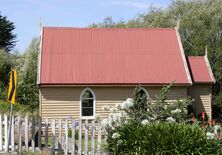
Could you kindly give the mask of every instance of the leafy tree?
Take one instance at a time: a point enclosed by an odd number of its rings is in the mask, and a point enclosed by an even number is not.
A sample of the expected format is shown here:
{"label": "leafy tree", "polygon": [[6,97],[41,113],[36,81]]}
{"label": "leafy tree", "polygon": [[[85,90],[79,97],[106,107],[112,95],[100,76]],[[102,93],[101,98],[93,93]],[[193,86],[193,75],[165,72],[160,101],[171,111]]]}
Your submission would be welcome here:
{"label": "leafy tree", "polygon": [[0,100],[2,100],[6,101],[7,97],[8,86],[9,82],[9,73],[11,69],[12,68],[16,66],[17,66],[18,60],[17,62],[18,55],[14,54],[10,54],[6,52],[5,51],[0,49]]}
{"label": "leafy tree", "polygon": [[14,22],[9,21],[6,17],[1,15],[1,12],[0,15],[0,100],[6,100],[7,96],[7,87],[9,79],[9,73],[13,64],[12,58],[16,56],[13,54],[9,54],[10,50],[12,50],[15,44],[15,41],[16,35],[12,33],[15,27],[13,23]]}
{"label": "leafy tree", "polygon": [[17,35],[13,34],[13,30],[15,29],[14,23],[8,20],[7,17],[3,16],[0,13],[0,49],[3,49],[8,53],[12,50],[15,45],[15,42],[16,36]]}
{"label": "leafy tree", "polygon": [[38,38],[34,38],[26,51],[23,55],[22,57],[26,59],[25,60],[21,67],[19,69],[19,77],[17,93],[17,101],[21,104],[27,105],[27,109],[28,107],[30,111],[32,114],[37,108],[38,110],[39,100],[37,81],[37,60],[39,49],[39,40]]}
{"label": "leafy tree", "polygon": [[0,50],[0,100],[6,100],[7,94],[6,88],[8,84],[9,78],[9,74],[11,67],[11,60],[7,58],[9,58],[9,54],[4,51],[5,50]]}
{"label": "leafy tree", "polygon": [[103,21],[102,23],[97,23],[99,24],[94,23],[90,25],[90,27],[95,28],[100,28],[98,27],[105,28],[114,28],[112,27],[116,26],[114,21],[113,21],[112,17],[106,17]]}

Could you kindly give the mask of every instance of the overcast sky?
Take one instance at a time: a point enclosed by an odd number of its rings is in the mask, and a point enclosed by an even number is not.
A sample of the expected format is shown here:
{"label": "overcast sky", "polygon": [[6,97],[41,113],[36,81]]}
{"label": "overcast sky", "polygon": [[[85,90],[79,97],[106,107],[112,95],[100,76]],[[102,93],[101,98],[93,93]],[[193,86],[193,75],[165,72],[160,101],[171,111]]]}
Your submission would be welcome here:
{"label": "overcast sky", "polygon": [[0,11],[2,16],[7,16],[10,21],[14,22],[16,28],[14,33],[17,34],[17,39],[16,50],[23,52],[27,47],[31,41],[33,37],[39,36],[40,32],[40,20],[44,26],[58,26],[81,27],[86,27],[91,24],[94,23],[102,22],[105,17],[111,16],[115,21],[122,20],[126,21],[134,17],[139,13],[147,12],[148,8],[151,4],[154,6],[164,8],[168,6],[171,0],[1,0],[0,7]]}

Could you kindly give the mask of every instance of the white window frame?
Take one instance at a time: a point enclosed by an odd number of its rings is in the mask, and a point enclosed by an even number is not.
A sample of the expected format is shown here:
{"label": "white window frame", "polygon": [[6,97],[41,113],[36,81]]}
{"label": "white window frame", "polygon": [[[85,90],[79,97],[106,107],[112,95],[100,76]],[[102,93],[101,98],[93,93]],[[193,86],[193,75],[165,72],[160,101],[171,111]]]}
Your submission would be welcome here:
{"label": "white window frame", "polygon": [[[84,88],[86,89],[82,90],[80,97],[80,118],[83,119],[95,119],[96,109],[96,96],[93,90],[92,89],[87,87],[88,88]],[[82,100],[84,92],[87,91],[87,90],[91,92],[93,96],[93,115],[91,116],[82,116]]]}

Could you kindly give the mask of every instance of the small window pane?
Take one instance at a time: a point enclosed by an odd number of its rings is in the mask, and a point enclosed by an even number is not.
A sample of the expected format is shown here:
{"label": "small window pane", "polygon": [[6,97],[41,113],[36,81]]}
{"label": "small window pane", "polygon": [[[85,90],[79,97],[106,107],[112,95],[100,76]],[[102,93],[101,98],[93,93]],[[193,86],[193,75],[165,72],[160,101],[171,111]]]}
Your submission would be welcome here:
{"label": "small window pane", "polygon": [[93,96],[91,92],[87,90],[83,93],[83,97],[81,98],[93,98]]}
{"label": "small window pane", "polygon": [[93,107],[93,99],[83,99],[82,102],[82,107]]}
{"label": "small window pane", "polygon": [[82,116],[93,116],[93,108],[89,107],[90,108],[82,108]]}

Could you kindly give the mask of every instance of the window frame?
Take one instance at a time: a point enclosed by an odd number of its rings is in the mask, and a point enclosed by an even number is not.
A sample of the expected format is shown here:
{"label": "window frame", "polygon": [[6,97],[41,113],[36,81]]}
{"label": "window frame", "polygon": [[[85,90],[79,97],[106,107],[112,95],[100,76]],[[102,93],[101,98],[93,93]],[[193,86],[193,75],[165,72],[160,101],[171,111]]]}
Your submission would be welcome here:
{"label": "window frame", "polygon": [[[80,95],[80,118],[85,119],[95,119],[96,109],[96,96],[93,90],[92,89],[87,87],[88,88],[83,89]],[[93,99],[93,115],[91,116],[82,116],[82,105],[83,95],[85,91],[90,91],[91,95],[92,93]]]}

